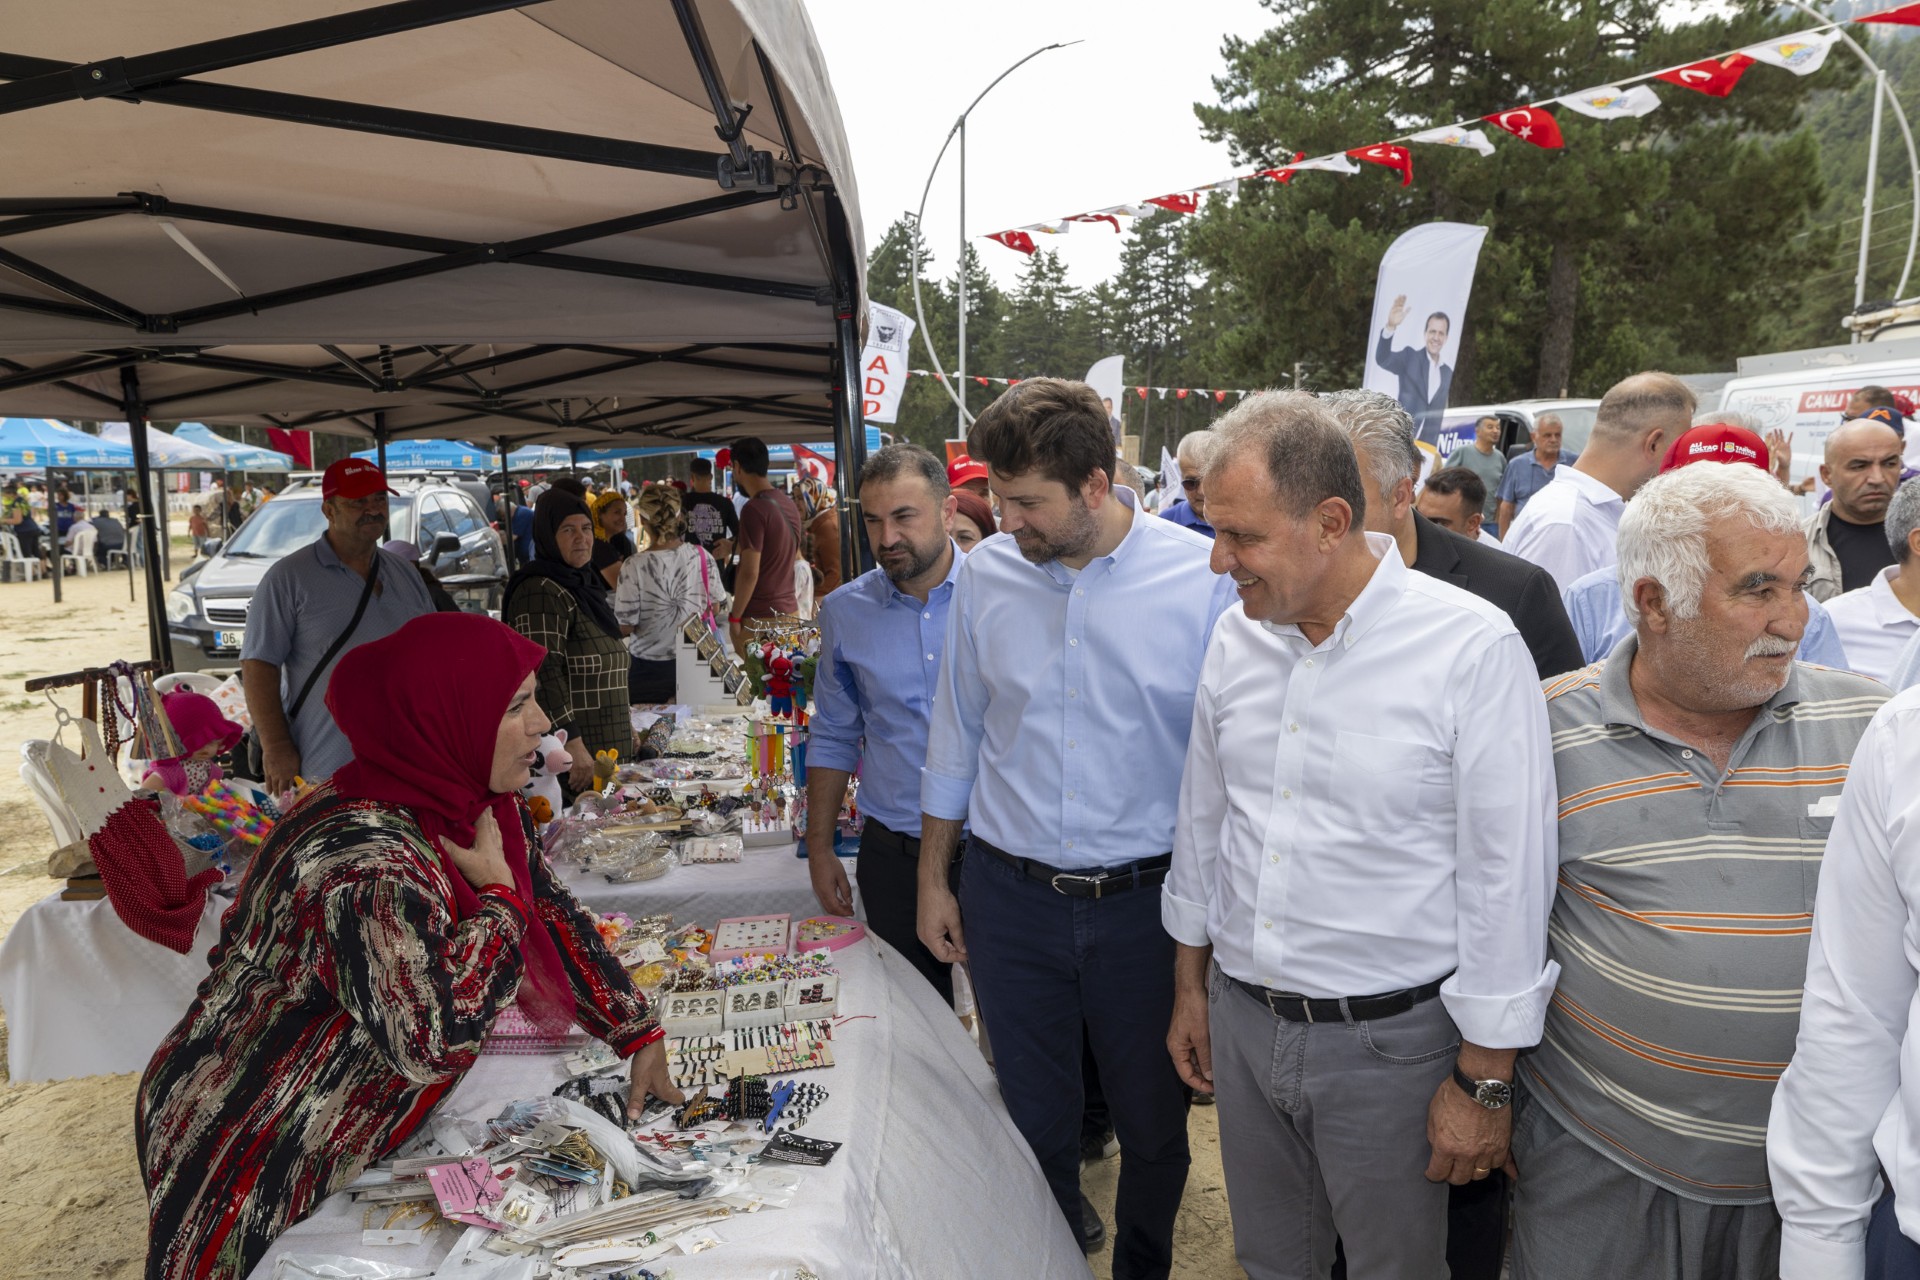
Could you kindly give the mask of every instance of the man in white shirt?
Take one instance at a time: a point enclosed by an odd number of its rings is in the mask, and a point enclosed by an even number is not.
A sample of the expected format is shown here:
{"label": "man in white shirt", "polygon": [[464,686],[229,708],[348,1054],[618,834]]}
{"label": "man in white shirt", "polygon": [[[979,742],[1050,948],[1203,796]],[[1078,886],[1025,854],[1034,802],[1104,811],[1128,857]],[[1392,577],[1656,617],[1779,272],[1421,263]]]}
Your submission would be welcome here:
{"label": "man in white shirt", "polygon": [[1207,474],[1215,570],[1232,576],[1242,607],[1220,618],[1202,666],[1162,917],[1176,942],[1175,1003],[1167,1047],[1191,1087],[1216,1093],[1238,1261],[1254,1278],[1325,1277],[1338,1233],[1354,1280],[1445,1275],[1447,1190],[1506,1167],[1514,1051],[1536,1042],[1555,972],[1545,962],[1545,925],[1555,859],[1551,756],[1544,705],[1527,648],[1506,616],[1483,599],[1408,568],[1392,537],[1363,532],[1367,491],[1346,433],[1324,405],[1298,392],[1267,392],[1244,401],[1214,429],[1222,437]]}
{"label": "man in white shirt", "polygon": [[1920,569],[1914,569],[1920,555],[1920,478],[1902,484],[1886,508],[1884,531],[1897,563],[1880,570],[1870,585],[1834,596],[1826,606],[1847,655],[1850,670],[1890,684],[1903,653],[1920,630]]}
{"label": "man in white shirt", "polygon": [[1503,549],[1548,569],[1563,590],[1581,577],[1616,561],[1615,536],[1626,500],[1657,473],[1670,444],[1689,428],[1696,401],[1692,391],[1676,377],[1660,371],[1632,375],[1609,390],[1601,401],[1587,446],[1573,465],[1556,468],[1554,480],[1540,491],[1502,534]]}
{"label": "man in white shirt", "polygon": [[1774,1200],[1782,1219],[1779,1265],[1781,1280],[1849,1280],[1920,1275],[1920,1123],[1920,1048],[1912,1016],[1920,995],[1911,941],[1920,931],[1920,788],[1920,691],[1910,689],[1883,705],[1861,739],[1833,822],[1821,869],[1797,1043],[1773,1097],[1766,1146]]}

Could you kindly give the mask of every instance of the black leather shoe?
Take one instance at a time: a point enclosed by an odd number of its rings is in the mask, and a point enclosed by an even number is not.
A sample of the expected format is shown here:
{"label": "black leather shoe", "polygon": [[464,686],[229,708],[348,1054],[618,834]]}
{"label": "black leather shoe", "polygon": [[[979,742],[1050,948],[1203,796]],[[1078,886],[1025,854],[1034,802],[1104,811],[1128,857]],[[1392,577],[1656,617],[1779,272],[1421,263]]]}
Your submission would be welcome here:
{"label": "black leather shoe", "polygon": [[1113,1157],[1119,1153],[1119,1144],[1113,1131],[1110,1127],[1100,1131],[1082,1134],[1080,1152],[1083,1166],[1092,1163]]}
{"label": "black leather shoe", "polygon": [[1099,1250],[1106,1240],[1107,1229],[1091,1202],[1083,1193],[1081,1197],[1082,1224],[1081,1229],[1081,1243],[1084,1254],[1090,1254]]}

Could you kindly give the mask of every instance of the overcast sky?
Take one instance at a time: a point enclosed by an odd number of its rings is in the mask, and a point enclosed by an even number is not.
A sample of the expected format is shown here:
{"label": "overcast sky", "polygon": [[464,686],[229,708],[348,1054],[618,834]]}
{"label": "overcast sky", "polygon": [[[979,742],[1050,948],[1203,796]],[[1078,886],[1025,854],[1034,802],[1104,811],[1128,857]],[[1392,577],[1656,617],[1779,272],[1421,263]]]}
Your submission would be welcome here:
{"label": "overcast sky", "polygon": [[[1226,34],[1257,35],[1272,18],[1255,0],[1181,0],[1163,7],[1138,0],[947,0],[881,5],[868,0],[807,0],[850,140],[869,249],[896,218],[915,209],[935,157],[960,111],[1009,65],[1039,46],[1078,39],[1085,43],[1041,55],[1003,81],[969,117],[966,228],[988,270],[1004,285],[1013,283],[1023,257],[981,237],[986,233],[1196,186],[1233,175],[1226,147],[1203,141],[1192,104],[1218,100],[1210,79],[1221,69],[1220,47]],[[1099,223],[1046,241],[1059,251],[1074,284],[1087,287],[1116,271],[1121,237]],[[955,149],[950,148],[928,200],[924,226],[941,276],[951,272],[958,240]]]}

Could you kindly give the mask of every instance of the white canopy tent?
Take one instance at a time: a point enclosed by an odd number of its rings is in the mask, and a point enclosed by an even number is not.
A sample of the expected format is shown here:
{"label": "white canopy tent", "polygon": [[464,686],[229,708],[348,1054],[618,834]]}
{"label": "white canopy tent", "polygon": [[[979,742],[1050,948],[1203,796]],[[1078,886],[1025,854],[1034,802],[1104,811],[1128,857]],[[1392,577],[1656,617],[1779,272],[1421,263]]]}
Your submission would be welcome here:
{"label": "white canopy tent", "polygon": [[[394,437],[431,436],[573,445],[722,443],[747,431],[775,442],[835,437],[855,471],[863,451],[857,367],[865,259],[847,144],[821,56],[799,0],[417,0],[353,10],[352,0],[100,1],[82,6],[18,6],[0,39],[0,103],[10,143],[0,178],[0,414],[228,422]],[[156,581],[156,656],[166,656]]]}

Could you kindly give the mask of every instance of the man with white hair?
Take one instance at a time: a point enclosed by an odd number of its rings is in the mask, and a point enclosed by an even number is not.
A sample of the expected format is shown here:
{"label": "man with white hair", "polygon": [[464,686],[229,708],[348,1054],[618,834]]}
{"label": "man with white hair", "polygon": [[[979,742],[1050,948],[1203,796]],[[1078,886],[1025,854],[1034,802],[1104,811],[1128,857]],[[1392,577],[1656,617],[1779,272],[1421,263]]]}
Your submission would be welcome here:
{"label": "man with white hair", "polygon": [[1584,575],[1615,562],[1615,536],[1627,500],[1657,473],[1671,443],[1688,428],[1697,402],[1692,390],[1672,374],[1645,371],[1622,380],[1602,397],[1587,446],[1572,466],[1557,468],[1553,479],[1502,532],[1503,549],[1547,569],[1563,589]]}
{"label": "man with white hair", "polygon": [[1559,796],[1559,881],[1549,928],[1549,955],[1561,968],[1539,1048],[1521,1060],[1512,1150],[1522,1175],[1515,1191],[1514,1280],[1770,1279],[1776,1274],[1781,1232],[1766,1168],[1765,1131],[1773,1087],[1792,1050],[1818,863],[1853,750],[1886,691],[1866,678],[1793,661],[1807,618],[1808,555],[1795,500],[1759,467],[1685,466],[1647,483],[1627,508],[1619,530],[1618,574],[1636,630],[1600,663],[1547,684]]}
{"label": "man with white hair", "polygon": [[1920,633],[1920,569],[1913,568],[1920,553],[1920,478],[1902,483],[1885,510],[1884,531],[1896,563],[1880,570],[1869,585],[1834,596],[1827,605],[1853,670],[1889,684],[1908,644]]}
{"label": "man with white hair", "polygon": [[1162,517],[1209,537],[1214,536],[1212,527],[1205,520],[1205,498],[1202,485],[1204,473],[1216,439],[1210,430],[1202,429],[1183,436],[1177,446],[1176,453],[1184,496],[1170,505],[1161,513]]}

